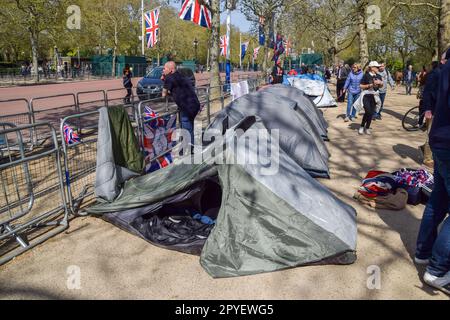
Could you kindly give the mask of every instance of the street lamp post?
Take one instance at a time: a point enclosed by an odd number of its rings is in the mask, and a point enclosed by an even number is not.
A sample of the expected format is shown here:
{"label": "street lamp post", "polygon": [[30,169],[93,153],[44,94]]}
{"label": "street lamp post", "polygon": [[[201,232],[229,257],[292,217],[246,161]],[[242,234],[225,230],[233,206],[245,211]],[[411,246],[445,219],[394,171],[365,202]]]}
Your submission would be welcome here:
{"label": "street lamp post", "polygon": [[196,37],[193,42],[195,53],[195,62],[197,65],[197,51],[199,42]]}

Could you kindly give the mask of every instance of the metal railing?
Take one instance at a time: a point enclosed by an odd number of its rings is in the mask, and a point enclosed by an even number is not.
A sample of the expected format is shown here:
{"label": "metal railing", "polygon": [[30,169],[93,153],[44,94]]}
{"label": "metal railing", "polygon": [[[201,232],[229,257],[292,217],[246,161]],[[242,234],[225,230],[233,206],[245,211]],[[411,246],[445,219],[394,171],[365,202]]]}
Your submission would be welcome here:
{"label": "metal railing", "polygon": [[[0,162],[0,176],[1,180],[0,189],[0,264],[7,262],[16,256],[41,243],[68,228],[68,213],[64,191],[63,179],[60,158],[60,151],[55,130],[50,123],[40,123],[16,127],[5,128],[5,125],[0,126],[0,135],[4,137]],[[22,139],[22,132],[28,132],[31,128],[34,132],[39,127],[45,128],[51,135],[52,146],[44,150],[27,153],[24,147]],[[10,148],[11,145],[19,146],[19,154]]]}
{"label": "metal railing", "polygon": [[[28,122],[16,128],[16,123],[0,123],[0,264],[44,241],[68,227],[68,214],[78,214],[81,208],[90,198],[94,200],[94,192],[97,151],[99,108],[119,105],[126,109],[137,135],[141,150],[145,150],[144,136],[147,124],[160,119],[176,121],[175,128],[181,127],[178,107],[166,97],[140,101],[133,95],[129,103],[124,104],[124,99],[111,96],[115,93],[126,89],[113,89],[81,92],[74,94],[58,95],[32,99],[29,104],[26,98],[3,102],[21,103],[25,106],[24,111],[15,115],[7,115],[19,122]],[[224,86],[212,87],[208,85],[195,88],[202,108],[199,116],[204,124],[209,125],[217,112],[220,112],[231,99],[230,93],[224,90]],[[64,96],[71,103],[60,106],[54,106],[49,103],[37,107],[38,102],[44,102]],[[78,133],[80,141],[66,141],[64,132],[65,124]],[[33,151],[26,149],[27,143],[41,142],[45,138],[48,142],[44,147]],[[249,92],[253,92],[262,83],[263,79],[247,79],[249,86]],[[173,151],[176,146],[172,145],[162,153],[146,159],[147,164]],[[26,237],[39,229],[55,228],[30,240]],[[158,117],[151,117],[144,111],[147,104],[158,113]],[[55,124],[58,120],[59,133],[54,130]],[[47,117],[51,118],[44,123],[37,123]],[[94,100],[85,98],[98,95]],[[96,110],[81,113],[92,108]],[[60,147],[57,140],[61,141]]]}

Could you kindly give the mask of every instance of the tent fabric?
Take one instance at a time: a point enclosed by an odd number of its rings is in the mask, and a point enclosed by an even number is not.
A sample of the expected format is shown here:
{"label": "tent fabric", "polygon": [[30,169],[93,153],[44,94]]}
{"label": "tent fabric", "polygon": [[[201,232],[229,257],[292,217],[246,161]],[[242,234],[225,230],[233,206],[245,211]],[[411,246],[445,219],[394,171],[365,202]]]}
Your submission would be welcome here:
{"label": "tent fabric", "polygon": [[[326,258],[356,250],[356,211],[338,199],[328,190],[311,177],[284,152],[280,151],[278,163],[279,169],[275,175],[262,174],[261,166],[252,164],[219,166],[219,175],[223,189],[223,194],[234,196],[224,198],[217,221],[217,226],[209,236],[201,255],[201,264],[212,277],[226,277],[272,271],[317,262]],[[254,144],[246,147],[239,143],[236,148],[227,149],[227,159],[239,157],[247,152],[261,155],[260,145]],[[254,130],[249,130],[242,138],[259,134]],[[253,128],[263,128],[262,123],[256,123]],[[268,163],[271,159],[260,159],[264,163]]]}
{"label": "tent fabric", "polygon": [[309,121],[314,129],[312,130],[317,130],[321,137],[327,138],[328,134],[327,130],[328,128],[328,124],[323,115],[323,114],[309,98],[305,95],[303,91],[294,87],[277,84],[278,85],[268,86],[263,88],[264,91],[270,93],[279,95],[287,98],[297,102],[298,109],[304,112],[304,116],[306,116]]}
{"label": "tent fabric", "polygon": [[262,90],[258,92],[246,95],[234,101],[217,114],[215,118],[205,131],[205,136],[209,136],[214,135],[214,132],[224,132],[223,124],[226,123],[231,127],[237,124],[247,117],[255,115],[261,118],[267,129],[272,130],[279,129],[280,143],[281,148],[287,153],[304,169],[313,177],[322,178],[329,178],[329,169],[328,165],[329,153],[322,141],[314,132],[306,127],[308,121],[297,110],[297,102]]}
{"label": "tent fabric", "polygon": [[335,100],[332,96],[330,92],[326,82],[321,79],[320,80],[296,76],[297,77],[287,77],[287,83],[291,86],[295,87],[303,91],[308,96],[313,97],[315,103],[318,108],[337,107],[337,104]]}
{"label": "tent fabric", "polygon": [[100,114],[99,119],[97,148],[96,171],[95,193],[97,197],[109,201],[114,200],[120,192],[120,185],[124,182],[133,177],[139,176],[143,166],[143,157],[139,150],[135,135],[127,114],[123,108],[118,107],[104,108],[99,109]]}
{"label": "tent fabric", "polygon": [[[122,194],[112,203],[99,204],[88,209],[89,213],[102,214],[105,219],[149,241],[148,235],[140,231],[139,219],[145,215],[149,216],[168,204],[184,203],[199,194],[202,182],[218,175],[222,192],[216,224],[202,248],[200,262],[203,268],[213,277],[218,278],[248,275],[323,262],[338,257],[343,257],[338,263],[348,264],[354,262],[356,246],[356,211],[341,201],[300,167],[293,158],[278,145],[276,141],[271,141],[279,151],[279,157],[274,157],[263,152],[261,143],[246,146],[242,141],[259,137],[258,131],[267,130],[262,119],[251,117],[254,121],[243,134],[237,135],[235,129],[241,127],[242,121],[225,133],[225,151],[219,155],[225,157],[227,164],[207,164],[212,159],[206,158],[204,163],[197,165],[177,164],[145,176],[128,181]],[[237,164],[236,158],[247,153],[262,156],[260,163],[266,164]],[[266,171],[268,162],[279,170],[270,174]]]}
{"label": "tent fabric", "polygon": [[231,92],[232,100],[234,100],[239,98],[249,93],[249,88],[248,81],[239,81],[241,82],[233,83],[231,85]]}

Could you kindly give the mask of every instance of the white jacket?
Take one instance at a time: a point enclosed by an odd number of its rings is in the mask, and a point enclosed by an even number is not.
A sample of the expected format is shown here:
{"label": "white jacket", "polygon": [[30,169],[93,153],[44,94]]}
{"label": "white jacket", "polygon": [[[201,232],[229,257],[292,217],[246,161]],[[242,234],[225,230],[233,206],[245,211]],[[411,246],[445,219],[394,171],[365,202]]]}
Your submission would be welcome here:
{"label": "white jacket", "polygon": [[380,96],[378,91],[370,90],[366,90],[362,91],[359,97],[354,103],[352,108],[355,109],[358,114],[362,114],[365,112],[363,104],[363,99],[366,94],[373,94],[375,98],[376,106],[376,113],[380,112],[381,106],[381,101]]}

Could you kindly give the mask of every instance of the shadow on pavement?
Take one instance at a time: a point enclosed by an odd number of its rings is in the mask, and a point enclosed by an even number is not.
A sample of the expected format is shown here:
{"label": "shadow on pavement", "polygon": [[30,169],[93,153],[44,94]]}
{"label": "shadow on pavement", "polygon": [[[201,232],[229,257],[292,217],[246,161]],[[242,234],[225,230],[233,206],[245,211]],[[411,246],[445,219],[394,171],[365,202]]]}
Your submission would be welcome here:
{"label": "shadow on pavement", "polygon": [[398,144],[394,146],[393,147],[394,152],[404,159],[409,158],[416,162],[417,164],[421,165],[423,161],[423,157],[419,149],[406,145],[402,144]]}

